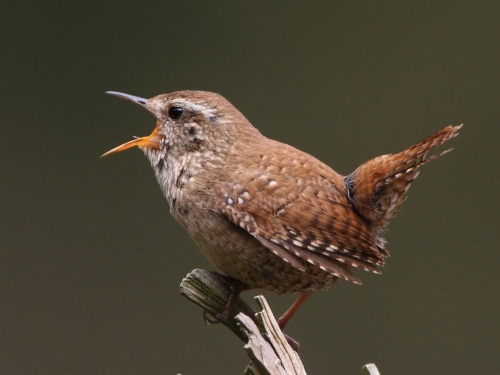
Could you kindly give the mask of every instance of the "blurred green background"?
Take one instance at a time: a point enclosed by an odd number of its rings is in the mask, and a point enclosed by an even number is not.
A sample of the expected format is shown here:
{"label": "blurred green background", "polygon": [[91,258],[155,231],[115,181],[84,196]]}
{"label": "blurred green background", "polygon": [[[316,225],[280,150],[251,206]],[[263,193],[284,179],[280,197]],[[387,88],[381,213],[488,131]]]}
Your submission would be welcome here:
{"label": "blurred green background", "polygon": [[[5,2],[1,10],[0,164],[0,374],[239,374],[248,362],[240,341],[221,326],[206,326],[199,309],[178,295],[178,284],[195,267],[213,269],[172,218],[148,162],[138,149],[99,160],[100,154],[136,135],[148,135],[154,127],[154,117],[135,105],[103,94],[109,89],[146,97],[182,89],[214,90],[228,98],[266,135],[291,144],[318,157],[345,175],[363,162],[380,154],[400,151],[449,124],[465,123],[460,136],[448,144],[455,151],[424,167],[403,208],[387,234],[392,255],[381,276],[362,273],[363,287],[342,283],[329,292],[315,294],[292,321],[287,331],[302,343],[301,356],[310,374],[360,374],[363,363],[375,362],[383,374],[485,374],[498,372],[499,310],[499,78],[499,1],[388,2],[384,1],[305,2],[99,1]],[[265,294],[278,316],[294,298]],[[245,292],[247,302],[259,291]]]}

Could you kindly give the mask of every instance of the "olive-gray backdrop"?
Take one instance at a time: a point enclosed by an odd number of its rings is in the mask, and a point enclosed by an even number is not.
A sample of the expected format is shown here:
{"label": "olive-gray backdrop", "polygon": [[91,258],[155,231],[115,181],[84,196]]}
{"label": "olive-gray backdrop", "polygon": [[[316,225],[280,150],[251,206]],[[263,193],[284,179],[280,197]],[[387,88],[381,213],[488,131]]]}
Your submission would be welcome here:
{"label": "olive-gray backdrop", "polygon": [[[1,52],[0,65],[0,174],[0,374],[238,374],[248,363],[240,342],[222,326],[207,326],[202,320],[201,311],[178,295],[178,286],[184,274],[196,267],[212,269],[180,227],[173,221],[147,161],[137,149],[100,160],[98,155],[136,135],[148,135],[155,125],[152,116],[137,106],[103,94],[109,89],[146,97],[181,89],[198,89],[219,92],[228,98],[264,133],[313,154],[345,175],[369,158],[405,148],[449,124],[466,123],[459,137],[448,144],[456,150],[424,167],[400,215],[393,221],[387,236],[392,254],[382,276],[362,273],[363,287],[342,283],[329,292],[315,294],[292,321],[287,331],[302,343],[301,356],[310,374],[357,374],[364,363],[375,361],[383,374],[487,374],[498,370],[499,176],[499,3],[493,1],[389,2],[385,1],[301,2],[89,1],[10,2],[3,5],[0,17]],[[293,298],[266,295],[278,315]],[[244,293],[248,302],[257,291]]]}

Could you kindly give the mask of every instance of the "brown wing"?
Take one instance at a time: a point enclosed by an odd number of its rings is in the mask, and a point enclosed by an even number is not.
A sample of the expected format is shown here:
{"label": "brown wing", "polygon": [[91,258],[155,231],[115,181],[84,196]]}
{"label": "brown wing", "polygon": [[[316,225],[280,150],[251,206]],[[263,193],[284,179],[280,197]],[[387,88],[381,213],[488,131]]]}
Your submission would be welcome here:
{"label": "brown wing", "polygon": [[353,209],[348,199],[343,178],[326,166],[310,156],[283,144],[282,146],[294,151],[291,157],[267,161],[251,170],[247,167],[235,170],[233,181],[245,181],[245,185],[235,185],[229,182],[222,184],[223,212],[234,223],[250,233],[271,251],[300,270],[304,270],[303,261],[308,262],[338,277],[357,283],[361,282],[349,269],[358,268],[378,273],[377,265],[381,266],[387,253],[377,245],[377,240],[367,224]]}

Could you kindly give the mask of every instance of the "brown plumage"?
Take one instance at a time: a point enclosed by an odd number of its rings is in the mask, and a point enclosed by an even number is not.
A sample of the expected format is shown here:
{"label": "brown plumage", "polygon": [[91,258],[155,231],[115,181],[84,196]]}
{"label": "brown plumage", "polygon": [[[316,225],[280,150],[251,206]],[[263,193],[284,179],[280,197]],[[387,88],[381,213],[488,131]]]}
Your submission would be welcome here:
{"label": "brown plumage", "polygon": [[413,146],[399,153],[379,156],[363,164],[346,178],[350,199],[359,214],[367,220],[379,232],[387,227],[389,219],[395,216],[406,198],[407,192],[413,181],[418,175],[420,166],[451,150],[447,150],[427,158],[427,153],[452,138],[458,135],[458,131],[462,125],[457,126],[448,126]]}
{"label": "brown plumage", "polygon": [[362,283],[352,270],[361,269],[377,273],[387,255],[382,234],[390,219],[397,213],[413,180],[417,177],[419,167],[438,156],[426,157],[427,153],[456,135],[461,126],[449,126],[401,153],[380,156],[365,163],[348,176],[342,176],[312,156],[285,144],[267,138],[257,131],[243,115],[224,98],[216,94],[197,91],[182,91],[158,96],[148,100],[118,93],[112,93],[139,104],[154,114],[158,120],[156,128],[150,136],[136,139],[114,149],[107,154],[138,146],[143,150],[153,166],[159,183],[169,203],[172,214],[188,232],[208,259],[223,273],[242,282],[249,288],[261,288],[279,293],[310,292],[327,288],[339,279]]}

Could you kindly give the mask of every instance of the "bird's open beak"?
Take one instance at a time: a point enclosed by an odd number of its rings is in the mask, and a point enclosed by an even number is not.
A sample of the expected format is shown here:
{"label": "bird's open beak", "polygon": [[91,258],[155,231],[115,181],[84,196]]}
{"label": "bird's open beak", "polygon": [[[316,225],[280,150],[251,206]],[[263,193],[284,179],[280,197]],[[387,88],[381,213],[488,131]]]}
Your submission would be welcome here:
{"label": "bird's open beak", "polygon": [[[102,157],[128,149],[135,146],[142,148],[146,147],[153,148],[159,148],[159,139],[158,134],[159,124],[157,121],[157,125],[153,132],[149,136],[141,137],[137,137],[134,139],[110,150],[102,155],[100,156]],[[127,94],[112,91],[108,91],[107,94],[114,95],[119,97],[133,102],[149,110],[147,106],[147,99],[142,98]]]}

